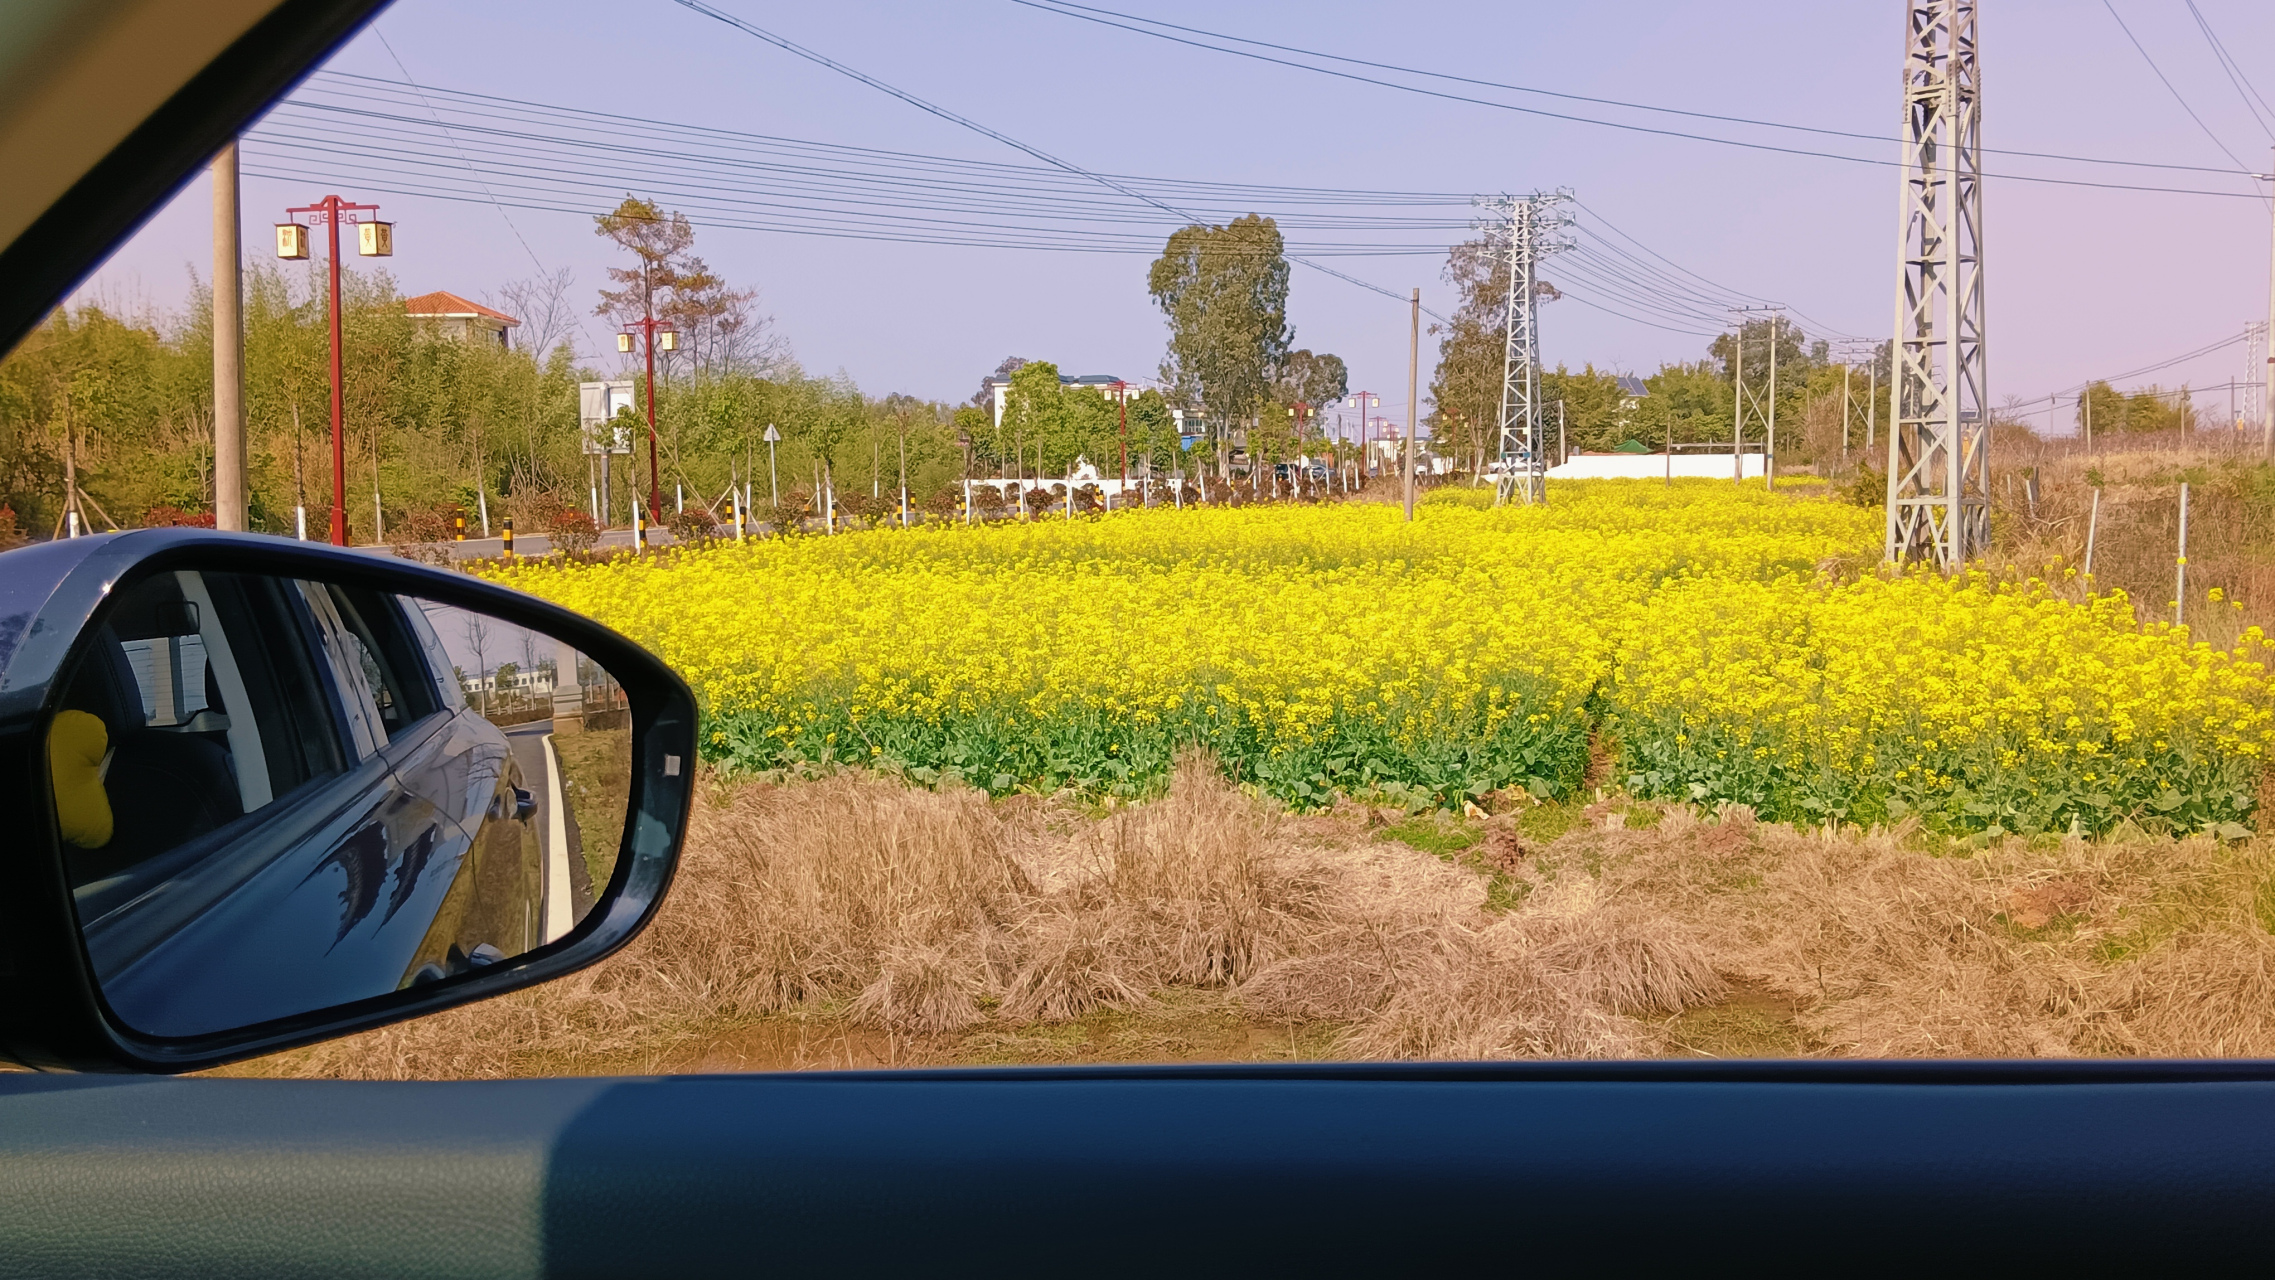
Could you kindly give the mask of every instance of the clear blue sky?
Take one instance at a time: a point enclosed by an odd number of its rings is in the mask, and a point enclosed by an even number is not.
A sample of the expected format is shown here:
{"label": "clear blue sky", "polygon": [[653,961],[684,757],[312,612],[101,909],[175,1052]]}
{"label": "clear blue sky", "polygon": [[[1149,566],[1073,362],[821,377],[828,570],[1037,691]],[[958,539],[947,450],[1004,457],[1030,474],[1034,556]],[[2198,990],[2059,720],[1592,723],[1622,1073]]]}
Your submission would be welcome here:
{"label": "clear blue sky", "polygon": [[[1130,174],[1249,183],[1465,192],[1570,187],[1597,213],[1691,271],[1859,335],[1884,338],[1892,327],[1896,190],[1893,169],[1729,148],[1446,102],[1183,47],[996,0],[945,6],[854,0],[819,6],[716,0],[719,7],[1081,166]],[[1903,5],[1896,0],[1766,0],[1748,7],[1642,0],[1553,5],[1414,0],[1396,5],[1100,0],[1130,13],[1309,48],[1553,90],[1876,134],[1894,132]],[[400,0],[331,64],[364,75],[779,136],[984,161],[1024,162],[1020,154],[664,0]],[[962,400],[1004,355],[1052,359],[1070,371],[1152,375],[1165,331],[1143,288],[1148,257],[877,243],[699,227],[698,250],[731,281],[752,286],[807,370],[848,372],[866,391]],[[2165,358],[2233,334],[2267,312],[2269,210],[2264,202],[1999,182],[1989,188],[1986,213],[1993,398],[2028,397]],[[1985,0],[1986,142],[1995,147],[2213,166],[2229,163],[2158,79],[2099,0]],[[392,268],[406,293],[442,288],[479,298],[538,267],[572,267],[587,307],[611,255],[581,215],[382,195],[399,240]],[[1406,307],[1298,266],[1290,306],[1299,345],[1342,355],[1392,416],[1404,416]],[[2182,0],[2117,0],[2117,10],[2212,132],[2254,169],[2269,167],[2269,137],[2226,78]],[[199,179],[81,290],[129,306],[178,306],[192,270],[207,271],[210,194]],[[1548,360],[1647,372],[1665,360],[1698,358],[1705,340],[1619,320],[1564,301],[1543,309]],[[2275,6],[2256,0],[2197,0],[2197,6],[2269,101],[2275,101]],[[1341,269],[1449,311],[1438,257],[1338,259]],[[322,183],[247,180],[247,252],[263,254],[282,207],[319,197]],[[1992,161],[1985,167],[2181,186],[2239,186],[2208,176]],[[2166,385],[2223,383],[2243,371],[2240,346],[2155,376]],[[1569,106],[1563,108],[1815,148],[1826,140]],[[606,331],[593,321],[578,345],[602,364]],[[1848,144],[1890,158],[1892,144]]]}

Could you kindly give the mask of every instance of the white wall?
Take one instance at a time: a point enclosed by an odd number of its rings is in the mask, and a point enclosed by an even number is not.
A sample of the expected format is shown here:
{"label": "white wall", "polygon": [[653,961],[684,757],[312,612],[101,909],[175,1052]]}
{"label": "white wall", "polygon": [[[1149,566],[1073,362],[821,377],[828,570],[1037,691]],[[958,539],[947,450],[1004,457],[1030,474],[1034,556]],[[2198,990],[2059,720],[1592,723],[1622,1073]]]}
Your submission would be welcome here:
{"label": "white wall", "polygon": [[[1560,479],[1637,478],[1663,478],[1669,474],[1669,462],[1666,453],[1647,454],[1578,454],[1562,465],[1550,468],[1546,475]],[[1700,451],[1683,451],[1675,454],[1672,461],[1672,476],[1681,477],[1731,479],[1734,473],[1731,454]],[[1757,452],[1742,455],[1743,476],[1758,479],[1763,475],[1763,456]]]}

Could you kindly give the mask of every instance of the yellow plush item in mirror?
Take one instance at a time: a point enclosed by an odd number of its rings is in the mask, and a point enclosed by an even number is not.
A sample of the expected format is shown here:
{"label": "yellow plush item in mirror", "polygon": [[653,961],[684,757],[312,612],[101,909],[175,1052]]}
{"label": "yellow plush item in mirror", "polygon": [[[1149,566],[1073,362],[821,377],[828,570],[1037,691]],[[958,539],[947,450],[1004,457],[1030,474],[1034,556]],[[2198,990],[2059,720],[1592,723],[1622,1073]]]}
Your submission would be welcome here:
{"label": "yellow plush item in mirror", "polygon": [[113,815],[100,768],[108,747],[106,727],[98,717],[84,711],[64,710],[57,715],[51,727],[48,745],[56,807],[63,838],[75,846],[92,849],[106,846],[113,835]]}

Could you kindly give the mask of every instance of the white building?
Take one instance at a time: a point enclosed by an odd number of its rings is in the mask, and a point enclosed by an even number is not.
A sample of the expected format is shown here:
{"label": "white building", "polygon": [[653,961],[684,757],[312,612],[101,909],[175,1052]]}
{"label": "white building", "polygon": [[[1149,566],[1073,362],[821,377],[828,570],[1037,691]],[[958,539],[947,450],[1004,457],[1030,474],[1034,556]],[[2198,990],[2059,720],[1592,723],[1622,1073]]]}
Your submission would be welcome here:
{"label": "white building", "polygon": [[507,694],[524,697],[550,697],[555,685],[553,670],[547,668],[517,669],[501,684],[495,672],[478,678],[462,676],[460,681],[463,691],[469,696],[487,695],[498,696]]}
{"label": "white building", "polygon": [[1547,469],[1547,477],[1561,479],[1592,479],[1615,478],[1661,479],[1669,476],[1731,480],[1743,477],[1758,479],[1763,475],[1763,456],[1758,450],[1741,454],[1736,469],[1730,452],[1678,450],[1670,461],[1665,451],[1650,453],[1576,453],[1563,464]]}

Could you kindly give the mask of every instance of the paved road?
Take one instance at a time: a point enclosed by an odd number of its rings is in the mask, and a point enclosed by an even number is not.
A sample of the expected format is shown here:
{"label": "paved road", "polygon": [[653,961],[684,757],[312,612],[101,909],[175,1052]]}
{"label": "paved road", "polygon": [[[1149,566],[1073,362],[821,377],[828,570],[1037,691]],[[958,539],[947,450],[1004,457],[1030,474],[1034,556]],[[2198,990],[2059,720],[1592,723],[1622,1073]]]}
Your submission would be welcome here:
{"label": "paved road", "polygon": [[562,791],[563,781],[548,743],[553,725],[549,719],[505,727],[503,731],[520,767],[524,787],[537,800],[535,819],[543,876],[543,939],[548,942],[568,932],[591,905],[591,891],[582,874],[582,849],[572,814],[567,813]]}

